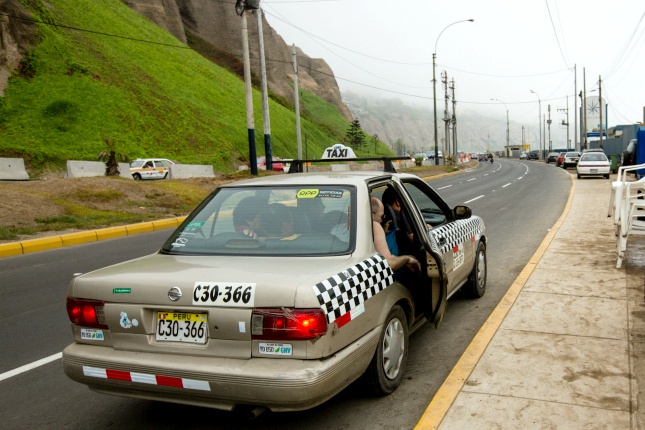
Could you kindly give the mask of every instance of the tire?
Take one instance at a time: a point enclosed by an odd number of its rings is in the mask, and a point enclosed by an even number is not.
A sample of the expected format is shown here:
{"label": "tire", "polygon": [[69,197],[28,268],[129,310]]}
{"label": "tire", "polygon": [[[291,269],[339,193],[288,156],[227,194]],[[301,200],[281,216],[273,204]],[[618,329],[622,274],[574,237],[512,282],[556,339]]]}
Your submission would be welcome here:
{"label": "tire", "polygon": [[606,178],[604,179],[608,179],[611,177],[609,176],[611,175],[607,174],[603,176]]}
{"label": "tire", "polygon": [[163,179],[167,179],[168,173],[169,172],[165,172],[164,177],[163,175]]}
{"label": "tire", "polygon": [[478,244],[475,259],[475,263],[466,284],[461,288],[467,297],[474,298],[480,298],[485,294],[486,286],[487,270],[486,247],[484,243],[480,241]]}
{"label": "tire", "polygon": [[139,173],[135,173],[134,175],[133,173],[133,179],[136,180],[140,180],[142,179],[140,174]]}
{"label": "tire", "polygon": [[577,174],[577,179],[581,179],[583,177],[579,174]]}
{"label": "tire", "polygon": [[375,353],[364,375],[366,387],[370,394],[378,396],[388,395],[397,389],[403,378],[408,355],[408,326],[405,314],[399,305],[394,305],[389,312],[382,329]]}

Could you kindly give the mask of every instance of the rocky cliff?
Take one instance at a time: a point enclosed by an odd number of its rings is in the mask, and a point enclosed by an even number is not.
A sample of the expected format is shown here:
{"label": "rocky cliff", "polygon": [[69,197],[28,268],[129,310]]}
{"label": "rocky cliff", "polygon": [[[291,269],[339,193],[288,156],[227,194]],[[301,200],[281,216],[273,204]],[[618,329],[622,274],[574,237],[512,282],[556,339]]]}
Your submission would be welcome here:
{"label": "rocky cliff", "polygon": [[29,11],[20,3],[16,0],[4,0],[0,2],[0,96],[4,96],[4,90],[13,71],[19,67],[24,54],[32,45],[35,39],[36,31],[35,25],[31,21],[11,18],[7,15],[26,18],[30,18]]}
{"label": "rocky cliff", "polygon": [[[235,12],[234,2],[220,2],[197,0],[125,0],[125,4],[165,29],[183,42],[202,52],[204,48],[201,42],[208,44],[217,52],[227,54],[241,63],[242,59],[242,44],[241,19]],[[293,79],[292,50],[263,17],[262,22],[267,78],[270,91],[290,102],[294,100],[293,91]],[[342,101],[339,89],[332,70],[324,60],[311,58],[298,49],[297,56],[299,67],[299,86],[317,95],[337,107],[345,119],[352,120],[352,115]],[[258,22],[256,13],[246,13],[252,72],[258,80],[260,75],[259,52]],[[221,58],[221,56],[205,55],[210,58]]]}

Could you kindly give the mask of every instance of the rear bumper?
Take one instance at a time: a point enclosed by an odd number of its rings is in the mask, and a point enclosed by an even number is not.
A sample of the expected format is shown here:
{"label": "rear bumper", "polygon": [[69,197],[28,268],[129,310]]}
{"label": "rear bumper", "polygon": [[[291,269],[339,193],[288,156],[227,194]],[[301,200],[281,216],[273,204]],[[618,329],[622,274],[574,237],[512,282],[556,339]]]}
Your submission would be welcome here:
{"label": "rear bumper", "polygon": [[367,367],[374,353],[380,332],[379,326],[341,351],[325,359],[309,360],[254,358],[246,360],[135,352],[115,350],[111,348],[84,344],[71,344],[64,350],[62,359],[65,373],[72,379],[86,385],[93,390],[101,393],[209,407],[219,409],[230,410],[243,405],[263,406],[275,411],[291,411],[308,409],[318,405],[332,397],[360,376]]}

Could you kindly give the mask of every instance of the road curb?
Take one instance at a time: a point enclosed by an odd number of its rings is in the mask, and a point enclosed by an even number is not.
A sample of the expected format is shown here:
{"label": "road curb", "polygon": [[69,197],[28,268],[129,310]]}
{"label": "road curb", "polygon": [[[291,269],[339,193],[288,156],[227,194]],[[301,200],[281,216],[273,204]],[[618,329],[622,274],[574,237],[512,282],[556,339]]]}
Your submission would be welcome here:
{"label": "road curb", "polygon": [[170,228],[176,228],[187,217],[178,217],[174,218],[154,221],[116,227],[111,227],[89,231],[59,235],[10,243],[0,244],[0,258],[13,256],[42,251],[46,250],[104,240],[143,233]]}

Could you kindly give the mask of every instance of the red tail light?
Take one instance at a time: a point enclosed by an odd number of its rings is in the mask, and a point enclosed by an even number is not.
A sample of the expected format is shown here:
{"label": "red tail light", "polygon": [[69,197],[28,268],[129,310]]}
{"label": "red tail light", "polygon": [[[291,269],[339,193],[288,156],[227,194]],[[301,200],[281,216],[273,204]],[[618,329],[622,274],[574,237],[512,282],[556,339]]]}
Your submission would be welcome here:
{"label": "red tail light", "polygon": [[108,329],[108,327],[105,323],[103,310],[104,302],[95,300],[81,299],[71,297],[67,297],[67,312],[70,320],[73,324],[84,327],[95,328]]}
{"label": "red tail light", "polygon": [[316,309],[264,308],[266,309],[254,309],[252,317],[252,335],[253,339],[264,340],[302,340],[313,339],[323,335],[327,330],[327,322],[322,310]]}

